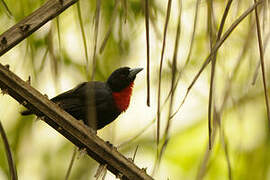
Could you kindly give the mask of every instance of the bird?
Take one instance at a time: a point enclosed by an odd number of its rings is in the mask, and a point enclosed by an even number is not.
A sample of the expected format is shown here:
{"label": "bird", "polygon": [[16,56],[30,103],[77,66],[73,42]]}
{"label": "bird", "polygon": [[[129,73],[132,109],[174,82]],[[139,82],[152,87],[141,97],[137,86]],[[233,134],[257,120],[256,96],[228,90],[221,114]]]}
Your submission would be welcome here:
{"label": "bird", "polygon": [[[126,111],[129,106],[135,79],[138,73],[143,70],[143,68],[139,68],[121,67],[112,72],[108,78],[106,82],[94,81],[90,81],[81,83],[74,88],[58,95],[50,99],[55,103],[61,108],[78,120],[82,120],[85,124],[95,130],[101,129],[115,120],[121,113]],[[26,110],[21,112],[22,116],[34,114],[34,112],[30,110]]]}

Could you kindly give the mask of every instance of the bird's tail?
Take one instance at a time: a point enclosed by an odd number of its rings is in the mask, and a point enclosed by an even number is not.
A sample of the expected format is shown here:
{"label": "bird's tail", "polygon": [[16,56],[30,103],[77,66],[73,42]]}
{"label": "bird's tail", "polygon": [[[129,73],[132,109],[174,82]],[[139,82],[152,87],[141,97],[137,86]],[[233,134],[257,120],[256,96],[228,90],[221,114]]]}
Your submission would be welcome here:
{"label": "bird's tail", "polygon": [[34,113],[29,110],[24,110],[26,111],[22,111],[21,114],[22,115],[24,116],[33,114]]}

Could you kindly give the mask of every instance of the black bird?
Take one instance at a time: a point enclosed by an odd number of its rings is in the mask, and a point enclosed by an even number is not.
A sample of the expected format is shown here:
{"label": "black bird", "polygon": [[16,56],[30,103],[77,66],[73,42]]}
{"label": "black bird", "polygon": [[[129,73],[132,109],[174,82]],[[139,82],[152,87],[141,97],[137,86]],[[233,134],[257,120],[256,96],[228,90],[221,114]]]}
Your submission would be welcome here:
{"label": "black bird", "polygon": [[[75,118],[79,120],[83,120],[85,124],[95,129],[100,129],[107,125],[113,121],[123,112],[128,108],[130,102],[130,98],[132,94],[132,90],[137,73],[143,70],[143,68],[136,68],[132,69],[128,67],[121,67],[113,72],[109,77],[106,82],[93,81],[89,82],[84,82],[80,84],[74,88],[55,97],[50,99]],[[20,113],[23,115],[29,115],[34,113],[30,110],[27,110]]]}

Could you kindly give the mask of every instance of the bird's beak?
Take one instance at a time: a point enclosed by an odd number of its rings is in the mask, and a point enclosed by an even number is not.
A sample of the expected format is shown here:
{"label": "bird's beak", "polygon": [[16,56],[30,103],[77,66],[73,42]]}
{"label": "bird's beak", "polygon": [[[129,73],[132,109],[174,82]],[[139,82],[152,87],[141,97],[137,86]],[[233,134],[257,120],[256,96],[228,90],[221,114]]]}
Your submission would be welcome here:
{"label": "bird's beak", "polygon": [[128,76],[129,76],[130,79],[135,79],[136,75],[141,71],[144,69],[142,68],[135,68],[128,70],[130,71]]}

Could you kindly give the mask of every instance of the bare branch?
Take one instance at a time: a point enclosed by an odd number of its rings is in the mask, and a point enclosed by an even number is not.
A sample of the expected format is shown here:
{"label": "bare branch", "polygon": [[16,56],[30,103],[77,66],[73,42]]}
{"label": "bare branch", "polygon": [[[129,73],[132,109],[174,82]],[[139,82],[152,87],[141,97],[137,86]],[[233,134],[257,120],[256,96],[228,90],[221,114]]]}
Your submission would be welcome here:
{"label": "bare branch", "polygon": [[62,0],[62,4],[60,1],[54,0],[49,0],[42,6],[31,14],[9,29],[0,36],[0,56],[1,56],[19,43],[41,27],[46,23],[58,15],[66,9],[78,1],[79,0]]}

